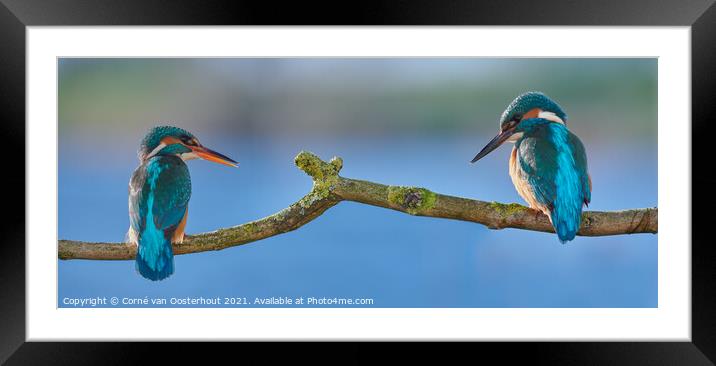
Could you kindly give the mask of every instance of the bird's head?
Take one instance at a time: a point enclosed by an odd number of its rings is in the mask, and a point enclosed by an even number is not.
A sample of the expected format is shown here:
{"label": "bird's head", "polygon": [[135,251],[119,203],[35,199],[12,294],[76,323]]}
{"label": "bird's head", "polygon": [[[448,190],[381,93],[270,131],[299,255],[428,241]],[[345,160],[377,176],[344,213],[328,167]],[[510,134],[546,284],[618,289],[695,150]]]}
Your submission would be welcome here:
{"label": "bird's head", "polygon": [[164,156],[173,155],[179,157],[184,161],[199,158],[230,166],[237,167],[238,163],[230,158],[203,146],[193,134],[181,128],[170,126],[159,126],[151,129],[146,135],[142,141],[138,153],[139,161],[145,161],[155,156]]}
{"label": "bird's head", "polygon": [[471,162],[474,163],[494,150],[506,141],[515,142],[522,136],[523,132],[521,124],[522,121],[535,118],[541,118],[556,123],[566,124],[567,116],[558,104],[541,92],[526,92],[515,98],[508,106],[502,114],[500,118],[500,132],[475,156]]}

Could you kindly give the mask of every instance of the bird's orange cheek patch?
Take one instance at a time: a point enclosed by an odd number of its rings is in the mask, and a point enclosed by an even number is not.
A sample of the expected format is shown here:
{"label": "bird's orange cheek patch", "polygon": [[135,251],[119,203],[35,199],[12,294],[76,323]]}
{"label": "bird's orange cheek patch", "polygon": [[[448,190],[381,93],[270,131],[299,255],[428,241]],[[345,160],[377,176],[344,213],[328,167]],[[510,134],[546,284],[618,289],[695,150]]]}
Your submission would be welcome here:
{"label": "bird's orange cheek patch", "polygon": [[161,139],[161,143],[165,144],[167,146],[178,143],[182,143],[181,142],[178,138],[171,136],[167,136]]}
{"label": "bird's orange cheek patch", "polygon": [[541,111],[541,109],[539,108],[536,108],[532,109],[526,113],[525,114],[522,119],[527,119],[534,118],[538,117],[538,116]]}

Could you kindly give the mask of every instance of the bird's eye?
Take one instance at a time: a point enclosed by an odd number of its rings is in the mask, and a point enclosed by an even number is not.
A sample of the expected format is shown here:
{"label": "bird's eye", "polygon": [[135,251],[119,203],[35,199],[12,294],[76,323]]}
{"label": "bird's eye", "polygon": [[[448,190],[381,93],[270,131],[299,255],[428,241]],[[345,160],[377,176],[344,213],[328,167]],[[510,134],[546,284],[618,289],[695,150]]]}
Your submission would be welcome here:
{"label": "bird's eye", "polygon": [[512,120],[513,122],[517,123],[521,121],[522,117],[522,115],[515,115]]}
{"label": "bird's eye", "polygon": [[188,137],[184,137],[183,136],[182,141],[185,145],[193,146],[197,146],[198,144],[196,140],[196,139]]}

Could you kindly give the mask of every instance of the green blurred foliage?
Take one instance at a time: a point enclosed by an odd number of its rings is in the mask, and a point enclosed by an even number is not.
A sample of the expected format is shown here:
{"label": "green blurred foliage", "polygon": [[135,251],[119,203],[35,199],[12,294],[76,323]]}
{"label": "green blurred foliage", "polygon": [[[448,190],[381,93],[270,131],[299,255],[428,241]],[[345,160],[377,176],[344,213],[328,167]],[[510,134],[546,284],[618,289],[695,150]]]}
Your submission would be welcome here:
{"label": "green blurred foliage", "polygon": [[497,120],[504,107],[518,94],[530,90],[539,90],[548,94],[560,104],[569,116],[568,125],[581,136],[597,135],[605,139],[655,140],[657,131],[657,59],[545,59],[519,58],[507,59],[485,58],[342,58],[194,59],[82,59],[64,58],[59,60],[59,133],[120,134],[162,123],[171,123],[181,126],[200,124],[207,125],[221,133],[286,135],[366,136],[391,134],[484,134],[489,135],[498,130]]}

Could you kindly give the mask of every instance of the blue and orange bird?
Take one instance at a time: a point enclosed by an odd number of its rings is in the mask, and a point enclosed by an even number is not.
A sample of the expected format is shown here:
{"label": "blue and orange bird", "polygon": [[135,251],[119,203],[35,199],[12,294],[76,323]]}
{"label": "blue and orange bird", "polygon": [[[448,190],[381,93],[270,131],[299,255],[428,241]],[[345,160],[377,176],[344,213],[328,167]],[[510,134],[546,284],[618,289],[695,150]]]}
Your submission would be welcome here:
{"label": "blue and orange bird", "polygon": [[591,201],[591,180],[588,173],[585,149],[580,139],[566,128],[567,116],[558,104],[541,92],[527,92],[519,96],[510,103],[500,118],[500,132],[473,158],[472,163],[476,162],[507,141],[515,143],[509,162],[509,173],[518,193],[532,208],[540,211],[547,215],[562,243],[573,240],[580,227],[582,208]]}
{"label": "blue and orange bird", "polygon": [[129,183],[129,209],[130,225],[127,235],[128,242],[137,245],[136,269],[143,277],[155,281],[169,277],[174,271],[172,243],[181,243],[184,238],[184,229],[186,224],[191,193],[191,184],[190,175],[185,161],[198,158],[236,167],[238,163],[228,157],[202,146],[194,135],[181,128],[169,126],[153,127],[142,140],[138,153],[140,164],[133,173]]}

